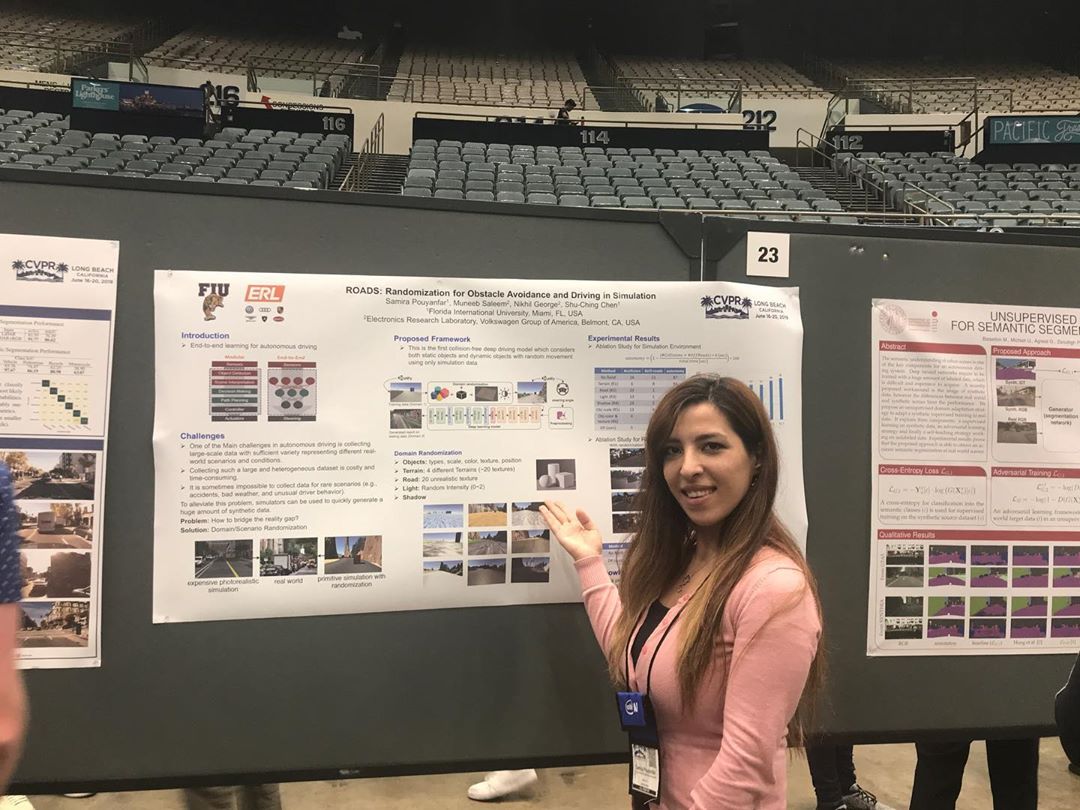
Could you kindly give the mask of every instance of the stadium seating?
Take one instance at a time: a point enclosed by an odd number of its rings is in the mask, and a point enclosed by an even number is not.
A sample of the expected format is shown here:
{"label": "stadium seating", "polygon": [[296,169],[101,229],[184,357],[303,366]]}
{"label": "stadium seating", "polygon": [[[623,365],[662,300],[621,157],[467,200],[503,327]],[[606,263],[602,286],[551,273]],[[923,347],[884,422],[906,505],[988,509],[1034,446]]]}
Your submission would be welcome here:
{"label": "stadium seating", "polygon": [[630,56],[613,56],[612,61],[622,79],[651,98],[657,89],[674,89],[678,86],[707,87],[709,82],[741,82],[744,95],[774,98],[829,98],[830,94],[789,66],[778,60],[694,60],[688,59]]}
{"label": "stadium seating", "polygon": [[767,151],[672,150],[668,149],[534,146],[450,141],[416,140],[411,151],[409,167],[402,193],[407,196],[452,199],[487,199],[490,193],[497,202],[524,202],[575,207],[671,208],[703,211],[714,210],[739,211],[752,218],[825,221],[843,215],[839,206]]}
{"label": "stadium seating", "polygon": [[330,81],[332,85],[323,95],[336,95],[336,91],[352,68],[363,61],[364,53],[355,41],[327,37],[319,38],[279,35],[233,35],[214,29],[190,28],[170,38],[147,53],[143,60],[149,65],[198,70],[213,70],[228,73],[242,72],[248,67],[254,68],[258,75],[282,78]]}
{"label": "stadium seating", "polygon": [[884,60],[868,61],[849,61],[833,60],[833,68],[838,74],[859,83],[892,112],[931,113],[971,112],[977,99],[980,110],[1003,112],[1032,112],[1075,111],[1080,105],[1080,78],[1041,64],[1017,62],[991,63],[951,60],[929,62]]}
{"label": "stadium seating", "polygon": [[34,113],[24,110],[0,111],[0,169],[30,169],[56,172],[164,179],[181,179],[194,182],[223,182],[303,188],[329,188],[349,152],[349,141],[346,135],[226,128],[209,140],[136,135],[96,134],[70,129],[68,119],[52,113]]}
{"label": "stadium seating", "polygon": [[574,55],[568,52],[542,51],[488,52],[463,48],[440,48],[412,45],[405,48],[398,66],[398,74],[389,91],[388,100],[439,103],[529,107],[559,107],[567,99],[573,99],[584,109],[599,109]]}
{"label": "stadium seating", "polygon": [[4,31],[3,43],[0,47],[0,64],[3,68],[48,72],[66,72],[68,65],[68,59],[77,53],[84,53],[100,49],[100,43],[117,43],[129,41],[142,22],[104,13],[86,14],[49,7],[46,11],[27,5],[17,7],[0,9],[0,30]]}
{"label": "stadium seating", "polygon": [[1064,215],[1080,215],[1080,164],[974,164],[969,159],[946,152],[878,153],[864,152],[859,154],[839,153],[835,158],[836,169],[842,175],[870,181],[884,189],[894,207],[901,209],[915,204],[930,213],[954,215],[947,220],[952,224],[973,227],[992,225],[1080,225],[1080,219],[1069,219]]}

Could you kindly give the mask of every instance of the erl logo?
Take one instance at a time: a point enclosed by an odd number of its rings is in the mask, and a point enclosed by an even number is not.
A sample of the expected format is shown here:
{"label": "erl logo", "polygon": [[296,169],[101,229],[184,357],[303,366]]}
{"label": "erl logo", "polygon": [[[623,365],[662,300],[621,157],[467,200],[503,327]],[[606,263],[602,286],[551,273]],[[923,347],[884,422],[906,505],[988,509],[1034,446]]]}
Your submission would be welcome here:
{"label": "erl logo", "polygon": [[251,302],[274,303],[278,303],[282,301],[284,296],[285,285],[248,285],[245,297],[245,301]]}

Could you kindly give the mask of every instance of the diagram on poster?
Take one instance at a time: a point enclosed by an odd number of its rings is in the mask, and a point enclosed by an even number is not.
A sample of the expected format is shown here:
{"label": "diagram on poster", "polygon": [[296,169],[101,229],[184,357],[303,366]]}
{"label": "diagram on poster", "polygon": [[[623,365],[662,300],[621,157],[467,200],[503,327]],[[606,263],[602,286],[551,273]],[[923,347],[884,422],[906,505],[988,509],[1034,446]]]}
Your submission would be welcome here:
{"label": "diagram on poster", "polygon": [[552,498],[585,508],[604,527],[604,557],[614,577],[634,525],[634,501],[645,463],[643,434],[653,407],[669,388],[697,372],[718,372],[749,382],[771,415],[784,456],[780,514],[798,537],[805,538],[801,448],[801,322],[797,290],[722,283],[615,283],[219,273],[158,271],[155,280],[156,354],[156,374],[154,619],[167,622],[557,602],[580,599],[572,562],[553,541],[538,509]]}
{"label": "diagram on poster", "polygon": [[118,251],[117,242],[0,234],[0,457],[11,469],[19,520],[20,558],[23,582],[17,657],[22,668],[100,666],[101,515],[104,496],[106,446]]}
{"label": "diagram on poster", "polygon": [[868,647],[871,655],[901,655],[1075,652],[1080,645],[1080,310],[934,302],[880,300],[873,304],[873,504]]}

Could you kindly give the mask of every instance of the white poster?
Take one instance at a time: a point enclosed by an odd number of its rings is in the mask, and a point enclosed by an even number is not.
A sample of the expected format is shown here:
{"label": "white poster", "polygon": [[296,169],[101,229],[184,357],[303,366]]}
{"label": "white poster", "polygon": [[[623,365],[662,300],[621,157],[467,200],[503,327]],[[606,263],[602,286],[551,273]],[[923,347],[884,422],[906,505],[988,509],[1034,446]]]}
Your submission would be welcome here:
{"label": "white poster", "polygon": [[11,469],[20,521],[19,534],[23,583],[17,657],[23,668],[100,666],[100,630],[101,532],[118,252],[118,242],[0,234],[0,456]]}
{"label": "white poster", "polygon": [[671,386],[702,370],[730,375],[750,383],[771,413],[785,458],[780,513],[798,537],[806,537],[801,454],[801,322],[797,290],[724,283],[616,283],[158,271],[155,281],[156,340],[154,621],[166,622],[574,601],[580,596],[571,561],[550,536],[537,508],[547,498],[586,508],[602,528],[613,574],[633,525],[632,499],[644,468],[643,433],[654,405]]}
{"label": "white poster", "polygon": [[868,650],[871,655],[910,655],[1075,652],[1080,646],[1080,309],[935,302],[877,300],[872,310],[873,448],[873,501]]}

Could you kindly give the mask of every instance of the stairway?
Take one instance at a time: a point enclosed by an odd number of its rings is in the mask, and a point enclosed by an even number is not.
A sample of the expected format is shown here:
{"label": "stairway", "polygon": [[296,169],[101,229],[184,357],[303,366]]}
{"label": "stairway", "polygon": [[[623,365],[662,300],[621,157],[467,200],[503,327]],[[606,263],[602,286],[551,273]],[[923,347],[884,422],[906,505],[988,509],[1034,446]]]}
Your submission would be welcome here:
{"label": "stairway", "polygon": [[586,81],[589,90],[595,98],[601,111],[644,112],[644,108],[632,91],[620,84],[607,62],[594,48],[578,55],[578,62]]}
{"label": "stairway", "polygon": [[[812,167],[796,167],[795,170],[803,180],[810,182],[815,189],[825,192],[828,198],[839,203],[845,211],[903,213],[889,202],[874,188],[870,186],[860,187],[851,177],[843,177],[830,166],[816,166]],[[907,224],[919,224],[916,219],[890,218],[886,224],[902,225]],[[869,224],[882,224],[883,220],[876,218],[864,218],[860,220]]]}
{"label": "stairway", "polygon": [[392,155],[369,153],[364,155],[354,155],[356,166],[354,177],[343,190],[390,194],[400,194],[406,176],[409,159],[408,155]]}

